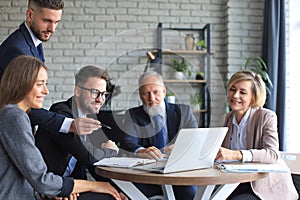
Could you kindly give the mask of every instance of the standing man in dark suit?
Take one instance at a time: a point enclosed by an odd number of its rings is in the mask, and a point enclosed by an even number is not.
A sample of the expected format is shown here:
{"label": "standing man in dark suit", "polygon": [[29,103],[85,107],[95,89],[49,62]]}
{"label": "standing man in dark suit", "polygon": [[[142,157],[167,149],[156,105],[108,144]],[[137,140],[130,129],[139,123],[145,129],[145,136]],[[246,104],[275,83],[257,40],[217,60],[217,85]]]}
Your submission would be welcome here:
{"label": "standing man in dark suit", "polygon": [[[37,146],[41,152],[49,171],[62,176],[73,177],[79,179],[87,179],[86,173],[86,169],[88,169],[91,175],[98,181],[100,177],[96,175],[93,164],[97,161],[106,157],[117,156],[118,150],[119,150],[115,143],[105,137],[104,134],[99,132],[92,134],[101,134],[104,136],[101,147],[97,148],[91,142],[85,135],[81,136],[74,134],[53,134],[46,129],[42,128],[39,128],[35,137]],[[94,66],[89,65],[81,68],[75,77],[74,95],[66,101],[56,103],[51,106],[50,110],[64,115],[71,118],[85,117],[89,114],[95,115],[98,114],[101,107],[109,97],[109,92],[106,91],[106,85],[110,78],[107,71]]]}
{"label": "standing man in dark suit", "polygon": [[[198,127],[196,120],[189,106],[185,105],[172,104],[165,101],[164,100],[166,93],[166,89],[162,77],[157,73],[153,71],[150,71],[143,74],[139,79],[139,95],[144,105],[129,109],[125,114],[124,131],[126,134],[121,143],[121,148],[133,153],[139,157],[158,159],[163,157],[163,153],[169,154],[172,149],[173,143],[179,130],[182,128],[194,128]],[[186,200],[193,199],[197,189],[197,186],[173,186],[173,188],[176,199]],[[158,185],[134,184],[148,197],[162,194],[162,188]]]}
{"label": "standing man in dark suit", "polygon": [[[26,19],[15,32],[10,35],[0,46],[0,80],[6,67],[11,60],[19,55],[25,55],[34,56],[44,62],[44,55],[42,46],[42,42],[45,42],[49,40],[54,32],[61,18],[64,5],[64,0],[29,0],[28,4],[28,8],[26,12]],[[86,134],[100,128],[100,124],[97,120],[87,119],[81,119],[74,120],[43,109],[32,109],[29,115],[33,127],[37,125],[46,127],[55,132],[59,131],[62,132],[75,132],[81,134]]]}

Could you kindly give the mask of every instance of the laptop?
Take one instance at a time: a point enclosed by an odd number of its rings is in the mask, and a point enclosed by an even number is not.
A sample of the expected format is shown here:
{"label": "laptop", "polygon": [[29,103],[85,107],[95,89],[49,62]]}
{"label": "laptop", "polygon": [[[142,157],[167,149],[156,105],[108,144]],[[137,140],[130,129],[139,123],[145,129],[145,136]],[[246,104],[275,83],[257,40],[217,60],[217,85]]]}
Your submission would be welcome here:
{"label": "laptop", "polygon": [[228,130],[228,127],[216,127],[212,128],[195,128],[181,129],[178,134],[172,151],[167,159],[158,160],[157,162],[143,165],[133,166],[132,169],[144,170],[145,171],[159,173],[168,173],[200,169],[213,167],[214,161],[220,147],[223,141]]}

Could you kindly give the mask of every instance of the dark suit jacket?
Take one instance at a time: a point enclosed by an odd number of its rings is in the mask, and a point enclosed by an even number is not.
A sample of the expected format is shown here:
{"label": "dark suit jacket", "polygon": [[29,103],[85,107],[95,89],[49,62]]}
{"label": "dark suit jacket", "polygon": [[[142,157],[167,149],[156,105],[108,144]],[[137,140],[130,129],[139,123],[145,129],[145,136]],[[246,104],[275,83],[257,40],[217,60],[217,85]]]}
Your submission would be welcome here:
{"label": "dark suit jacket", "polygon": [[[150,118],[148,114],[144,110],[142,105],[138,107],[129,109],[125,114],[124,130],[126,134],[125,135],[121,143],[121,148],[130,152],[134,152],[137,148],[141,147],[145,147],[145,148],[156,145],[155,140],[155,136],[153,136],[152,130],[151,126],[147,126],[150,124]],[[190,106],[181,104],[173,104],[165,102],[166,106],[167,121],[168,137],[172,144],[176,138],[178,131],[182,128],[194,128],[198,127],[197,122],[191,110]]]}
{"label": "dark suit jacket", "polygon": [[[20,55],[26,55],[33,56],[39,59],[39,54],[27,29],[24,21],[17,30],[13,33],[1,44],[0,49],[0,81],[4,71],[7,66],[12,59]],[[46,127],[50,129],[54,132],[58,132],[65,118],[63,115],[58,115],[55,113],[50,112],[44,109],[32,109],[29,115],[31,122],[32,126],[38,125]]]}
{"label": "dark suit jacket", "polygon": [[39,54],[27,29],[25,25],[24,21],[15,32],[14,32],[1,44],[0,49],[0,80],[6,67],[12,59],[20,55],[27,55],[39,58]]}
{"label": "dark suit jacket", "polygon": [[[115,150],[95,148],[89,140],[83,141],[83,137],[75,134],[54,134],[50,133],[47,129],[39,128],[35,137],[37,147],[39,148],[48,167],[48,170],[55,173],[59,175],[63,175],[68,163],[71,156],[74,156],[78,161],[75,169],[72,175],[75,179],[76,178],[86,179],[85,170],[87,167],[91,174],[95,176],[94,170],[93,163],[105,157],[117,156],[117,152]],[[53,104],[49,110],[63,114],[68,117],[73,118],[79,117],[78,116],[76,104],[73,100],[73,98],[71,98],[66,101]]]}

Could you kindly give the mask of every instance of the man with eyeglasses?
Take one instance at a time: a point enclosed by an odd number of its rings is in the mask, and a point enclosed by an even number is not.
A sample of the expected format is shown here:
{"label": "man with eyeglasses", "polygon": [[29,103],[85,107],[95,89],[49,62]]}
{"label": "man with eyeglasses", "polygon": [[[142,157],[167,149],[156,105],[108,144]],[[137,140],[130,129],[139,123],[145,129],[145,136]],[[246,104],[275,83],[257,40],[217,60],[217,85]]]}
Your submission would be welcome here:
{"label": "man with eyeglasses", "polygon": [[[36,141],[36,145],[40,150],[47,165],[48,170],[62,176],[70,176],[79,179],[87,179],[86,168],[94,178],[94,179],[103,181],[105,179],[95,174],[93,163],[103,158],[108,157],[116,156],[119,150],[115,143],[108,139],[98,148],[94,146],[86,135],[66,134],[53,134],[46,129],[42,128],[39,128],[35,137]],[[106,71],[94,66],[89,65],[81,68],[75,77],[74,95],[66,101],[56,103],[51,106],[50,110],[64,115],[71,118],[86,117],[90,114],[97,115],[101,107],[109,97],[109,92],[106,91],[106,85],[110,78]]]}
{"label": "man with eyeglasses", "polygon": [[[157,159],[163,158],[164,154],[169,154],[172,149],[174,141],[178,132],[182,128],[194,128],[198,127],[197,123],[190,106],[181,104],[174,104],[166,102],[164,99],[166,95],[166,88],[161,75],[153,71],[148,71],[139,77],[139,96],[143,103],[141,106],[129,109],[125,114],[125,121],[123,127],[125,134],[121,143],[121,148],[130,152],[139,157]],[[193,198],[197,190],[197,186],[173,186],[175,198],[181,200],[188,200]],[[140,184],[135,184],[148,198],[157,195],[162,195],[162,189],[160,185]]]}

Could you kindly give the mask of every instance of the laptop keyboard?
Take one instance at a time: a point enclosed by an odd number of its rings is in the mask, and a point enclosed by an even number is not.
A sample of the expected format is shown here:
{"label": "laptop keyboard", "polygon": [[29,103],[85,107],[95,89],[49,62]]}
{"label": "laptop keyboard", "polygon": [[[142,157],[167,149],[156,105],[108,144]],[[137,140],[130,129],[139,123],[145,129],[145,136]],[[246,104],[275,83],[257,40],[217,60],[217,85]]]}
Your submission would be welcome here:
{"label": "laptop keyboard", "polygon": [[166,162],[167,161],[156,161],[158,162],[143,165],[139,165],[132,168],[134,168],[144,170],[163,170],[165,168]]}

